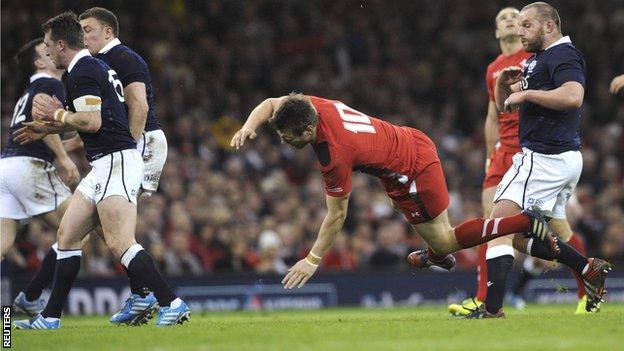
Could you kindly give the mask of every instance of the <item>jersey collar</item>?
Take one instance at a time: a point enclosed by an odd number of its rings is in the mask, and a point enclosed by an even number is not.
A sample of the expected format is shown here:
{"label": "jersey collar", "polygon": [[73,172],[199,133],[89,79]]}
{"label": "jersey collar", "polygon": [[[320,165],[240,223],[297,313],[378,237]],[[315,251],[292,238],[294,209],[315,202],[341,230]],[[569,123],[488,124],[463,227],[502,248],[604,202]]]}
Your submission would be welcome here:
{"label": "jersey collar", "polygon": [[569,36],[564,36],[555,42],[545,49],[544,50],[544,51],[549,49],[553,47],[558,45],[567,43],[571,43],[571,40]]}
{"label": "jersey collar", "polygon": [[71,61],[69,65],[68,64],[67,72],[71,72],[71,71],[77,62],[82,58],[90,55],[89,51],[86,49],[82,49],[77,53]]}
{"label": "jersey collar", "polygon": [[111,50],[114,47],[121,44],[120,40],[117,38],[115,38],[103,47],[98,53],[99,54],[104,54]]}
{"label": "jersey collar", "polygon": [[38,79],[43,78],[52,78],[52,76],[46,73],[39,73],[32,75],[30,78],[30,83],[31,83]]}

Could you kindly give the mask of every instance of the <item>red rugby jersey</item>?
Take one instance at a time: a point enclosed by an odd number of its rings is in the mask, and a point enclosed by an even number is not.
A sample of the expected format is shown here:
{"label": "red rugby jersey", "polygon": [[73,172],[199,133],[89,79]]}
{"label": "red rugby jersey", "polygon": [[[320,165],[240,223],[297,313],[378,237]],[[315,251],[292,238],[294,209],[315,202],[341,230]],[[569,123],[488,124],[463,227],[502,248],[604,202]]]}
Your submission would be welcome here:
{"label": "red rugby jersey", "polygon": [[[358,171],[378,177],[384,182],[397,182],[405,184],[414,179],[418,166],[438,161],[433,142],[422,132],[414,128],[396,126],[390,123],[366,115],[347,106],[339,101],[310,96],[311,102],[318,112],[317,139],[313,146],[318,158],[316,165],[323,175],[326,194],[335,197],[343,197],[351,192],[351,171]],[[418,158],[421,148],[430,148],[436,156],[430,161]]]}
{"label": "red rugby jersey", "polygon": [[[518,66],[522,68],[527,59],[533,54],[521,50],[510,56],[500,55],[492,62],[488,65],[486,75],[486,83],[489,97],[489,101],[495,101],[494,92],[495,86],[500,70],[510,66]],[[520,150],[518,137],[519,119],[519,110],[511,113],[507,113],[499,112],[499,137],[500,147],[506,151],[513,152]]]}

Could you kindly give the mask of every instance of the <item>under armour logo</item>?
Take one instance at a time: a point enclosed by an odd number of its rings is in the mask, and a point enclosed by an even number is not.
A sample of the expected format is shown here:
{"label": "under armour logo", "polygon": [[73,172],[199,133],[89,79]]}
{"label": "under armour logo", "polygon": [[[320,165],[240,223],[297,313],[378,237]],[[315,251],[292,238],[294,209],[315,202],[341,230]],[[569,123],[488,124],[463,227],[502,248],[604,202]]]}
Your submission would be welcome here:
{"label": "under armour logo", "polygon": [[492,287],[490,286],[494,285],[494,283],[490,281],[487,282],[487,287]]}
{"label": "under armour logo", "polygon": [[414,217],[421,217],[421,216],[420,212],[416,211],[417,212],[411,212],[411,216]]}
{"label": "under armour logo", "polygon": [[101,184],[99,183],[98,182],[95,186],[95,194],[97,194],[101,192]]}

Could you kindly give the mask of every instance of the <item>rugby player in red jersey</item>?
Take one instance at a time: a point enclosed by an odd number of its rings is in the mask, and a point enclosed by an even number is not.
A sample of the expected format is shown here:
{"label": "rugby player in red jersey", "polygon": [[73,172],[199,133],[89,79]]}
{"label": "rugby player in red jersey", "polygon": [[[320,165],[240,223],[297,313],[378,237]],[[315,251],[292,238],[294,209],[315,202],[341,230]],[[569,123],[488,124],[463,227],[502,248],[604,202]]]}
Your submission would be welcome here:
{"label": "rugby player in red jersey", "polygon": [[372,175],[380,179],[381,183],[396,209],[402,212],[417,232],[430,245],[427,249],[414,252],[407,257],[412,265],[422,268],[436,266],[449,270],[454,266],[455,260],[451,253],[461,249],[476,246],[505,234],[526,233],[556,257],[558,247],[538,209],[529,209],[513,216],[497,218],[469,220],[454,228],[450,224],[447,212],[449,197],[445,179],[435,145],[423,132],[413,128],[396,126],[380,119],[371,117],[352,108],[339,101],[293,93],[287,96],[266,99],[252,111],[245,124],[232,138],[231,146],[240,149],[247,139],[255,139],[257,127],[267,122],[276,130],[283,143],[287,143],[299,150],[310,144],[317,155],[316,166],[323,174],[328,212],[321,226],[317,239],[307,257],[301,260],[291,267],[282,282],[287,289],[303,286],[315,272],[324,254],[328,251],[345,220],[351,188],[351,173],[357,171]]}

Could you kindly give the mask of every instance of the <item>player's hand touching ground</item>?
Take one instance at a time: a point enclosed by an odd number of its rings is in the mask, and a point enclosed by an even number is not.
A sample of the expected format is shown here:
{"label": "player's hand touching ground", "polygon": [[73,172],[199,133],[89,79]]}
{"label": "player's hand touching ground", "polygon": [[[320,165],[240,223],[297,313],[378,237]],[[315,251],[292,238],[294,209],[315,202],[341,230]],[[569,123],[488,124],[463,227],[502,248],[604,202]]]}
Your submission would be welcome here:
{"label": "player's hand touching ground", "polygon": [[521,80],[523,76],[523,71],[521,67],[515,66],[511,66],[501,70],[498,77],[498,82],[507,85],[511,85],[516,83]]}
{"label": "player's hand touching ground", "polygon": [[295,287],[300,288],[310,279],[317,269],[319,265],[314,265],[310,263],[305,259],[302,259],[289,269],[288,272],[282,281],[285,289],[291,289]]}
{"label": "player's hand touching ground", "polygon": [[247,128],[243,128],[236,132],[232,138],[230,145],[238,150],[239,149],[244,145],[246,139],[250,139],[251,140],[256,138],[257,137],[257,133],[253,130]]}

